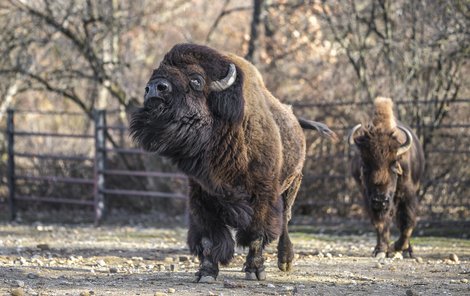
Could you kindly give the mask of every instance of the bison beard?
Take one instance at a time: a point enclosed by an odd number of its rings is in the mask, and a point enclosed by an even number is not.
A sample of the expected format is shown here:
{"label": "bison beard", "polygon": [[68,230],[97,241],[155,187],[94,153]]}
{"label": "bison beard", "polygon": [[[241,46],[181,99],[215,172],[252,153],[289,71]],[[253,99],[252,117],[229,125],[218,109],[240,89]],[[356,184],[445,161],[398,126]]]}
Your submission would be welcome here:
{"label": "bison beard", "polygon": [[[296,118],[289,107],[279,102],[265,87],[259,72],[247,61],[235,55],[221,53],[208,47],[189,44],[179,44],[167,53],[160,65],[152,74],[146,88],[144,106],[133,115],[130,128],[133,138],[145,149],[170,158],[190,179],[188,244],[191,252],[199,257],[201,264],[196,278],[200,282],[216,280],[219,263],[228,264],[233,257],[235,242],[249,249],[244,268],[247,279],[265,280],[263,250],[266,245],[279,237],[278,252],[278,267],[284,271],[291,270],[294,253],[287,229],[292,206],[302,178],[301,172],[305,156],[305,140],[301,127],[318,130],[322,134],[333,139],[334,133],[321,123]],[[230,230],[235,229],[237,233],[234,241]]]}
{"label": "bison beard", "polygon": [[[396,252],[401,252],[412,257],[413,253],[410,238],[416,222],[418,203],[417,193],[424,170],[424,158],[421,146],[415,134],[407,127],[395,120],[393,113],[393,104],[391,99],[379,97],[375,101],[375,112],[371,123],[367,125],[358,124],[353,129],[349,138],[350,143],[358,148],[360,153],[355,155],[352,160],[352,173],[363,194],[366,208],[377,233],[377,243],[373,255],[378,256],[390,255]],[[393,245],[389,247],[391,221],[395,215],[400,237]]]}

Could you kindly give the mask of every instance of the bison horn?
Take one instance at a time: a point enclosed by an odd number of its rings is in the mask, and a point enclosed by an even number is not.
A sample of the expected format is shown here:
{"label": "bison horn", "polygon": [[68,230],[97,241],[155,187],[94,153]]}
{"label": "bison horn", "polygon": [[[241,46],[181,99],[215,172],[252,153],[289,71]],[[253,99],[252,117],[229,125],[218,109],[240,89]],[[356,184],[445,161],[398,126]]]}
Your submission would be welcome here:
{"label": "bison horn", "polygon": [[411,147],[412,143],[412,135],[410,131],[407,128],[399,126],[397,127],[404,132],[406,137],[406,141],[398,148],[397,152],[397,156],[399,156],[403,154],[408,151]]}
{"label": "bison horn", "polygon": [[227,75],[227,76],[222,79],[217,81],[213,81],[210,85],[210,89],[213,91],[222,91],[226,89],[232,85],[235,81],[237,76],[236,69],[235,65],[232,62],[229,67],[229,71]]}
{"label": "bison horn", "polygon": [[348,142],[350,145],[354,145],[355,144],[354,140],[354,136],[358,129],[359,130],[361,128],[362,124],[357,124],[357,125],[353,127],[350,133],[348,138]]}

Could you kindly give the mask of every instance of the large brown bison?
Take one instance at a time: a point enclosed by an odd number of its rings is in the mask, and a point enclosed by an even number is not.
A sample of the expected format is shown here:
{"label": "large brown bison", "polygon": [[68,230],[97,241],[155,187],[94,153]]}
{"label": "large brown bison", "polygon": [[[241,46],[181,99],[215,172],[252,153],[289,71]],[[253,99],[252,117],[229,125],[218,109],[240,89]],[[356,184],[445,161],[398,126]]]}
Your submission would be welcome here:
{"label": "large brown bison", "polygon": [[[366,208],[377,233],[377,244],[372,255],[382,257],[399,251],[413,256],[410,238],[416,223],[418,203],[417,193],[424,170],[424,156],[421,144],[410,128],[397,121],[393,114],[393,104],[391,99],[379,97],[374,102],[375,112],[371,123],[367,125],[358,124],[352,130],[349,137],[349,143],[357,147],[359,151],[352,160],[352,173],[363,194]],[[400,233],[400,237],[393,245],[389,246],[391,220],[395,217]]]}
{"label": "large brown bison", "polygon": [[[278,267],[284,271],[290,270],[294,254],[287,227],[291,212],[291,208],[300,185],[305,154],[305,141],[302,128],[318,129],[322,133],[331,137],[335,136],[326,126],[320,123],[296,118],[289,106],[283,104],[266,89],[260,74],[253,65],[237,55],[222,53],[208,47],[192,44],[181,44],[173,47],[165,56],[158,69],[154,70],[145,89],[144,104],[132,117],[130,128],[133,138],[145,149],[169,158],[189,177],[190,183],[188,243],[191,252],[199,257],[200,267],[195,280],[203,282],[216,280],[219,270],[219,263],[227,265],[233,256],[235,242],[249,249],[244,268],[247,279],[262,280],[266,277],[262,252],[267,244],[280,237],[278,247]],[[236,238],[233,237],[231,230],[236,230]]]}

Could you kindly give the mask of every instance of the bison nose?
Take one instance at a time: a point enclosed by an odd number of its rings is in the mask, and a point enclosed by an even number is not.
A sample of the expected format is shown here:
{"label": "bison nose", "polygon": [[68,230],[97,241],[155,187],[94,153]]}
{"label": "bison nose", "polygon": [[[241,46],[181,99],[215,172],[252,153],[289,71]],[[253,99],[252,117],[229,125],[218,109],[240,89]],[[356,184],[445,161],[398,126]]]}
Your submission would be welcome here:
{"label": "bison nose", "polygon": [[378,210],[384,210],[388,208],[390,204],[390,200],[391,200],[390,196],[386,194],[381,194],[374,196],[371,200],[371,204],[373,209]]}
{"label": "bison nose", "polygon": [[144,100],[144,104],[148,102],[150,100],[154,98],[160,99],[163,100],[165,95],[171,93],[172,89],[171,83],[167,80],[162,78],[161,79],[157,79],[147,84],[145,91]]}

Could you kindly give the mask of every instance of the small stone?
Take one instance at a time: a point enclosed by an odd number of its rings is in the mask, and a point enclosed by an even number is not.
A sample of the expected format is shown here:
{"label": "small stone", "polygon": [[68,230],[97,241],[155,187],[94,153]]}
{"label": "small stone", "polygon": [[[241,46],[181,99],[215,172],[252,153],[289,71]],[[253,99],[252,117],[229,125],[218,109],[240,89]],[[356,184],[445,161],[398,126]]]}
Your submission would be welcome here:
{"label": "small stone", "polygon": [[317,257],[322,258],[324,257],[324,254],[321,252],[320,251],[317,255]]}
{"label": "small stone", "polygon": [[444,261],[444,263],[450,265],[448,264],[453,264],[456,262],[454,262],[450,259],[446,258]]}
{"label": "small stone", "polygon": [[170,271],[174,272],[178,271],[178,265],[176,264],[170,264]]}
{"label": "small stone", "polygon": [[81,296],[90,296],[91,295],[89,291],[83,291],[85,292],[81,292],[80,295]]}
{"label": "small stone", "polygon": [[168,293],[171,294],[175,293],[176,291],[176,289],[172,288],[168,288]]}
{"label": "small stone", "polygon": [[292,286],[285,286],[282,288],[286,291],[293,291],[294,289],[294,287]]}
{"label": "small stone", "polygon": [[119,270],[115,267],[111,267],[110,269],[109,267],[109,272],[112,273],[117,273],[118,271]]}
{"label": "small stone", "polygon": [[32,262],[37,264],[38,266],[42,266],[45,264],[39,259],[36,259],[32,260]]}
{"label": "small stone", "polygon": [[331,253],[326,253],[326,257],[330,259],[334,258],[333,257]]}
{"label": "small stone", "polygon": [[22,287],[20,288],[24,287],[25,284],[24,281],[18,280],[16,280],[15,283],[17,287]]}
{"label": "small stone", "polygon": [[23,288],[19,287],[21,288],[16,288],[12,289],[10,293],[11,293],[12,296],[24,296],[25,294]]}
{"label": "small stone", "polygon": [[401,252],[395,252],[392,257],[392,259],[402,260],[403,258],[403,256]]}
{"label": "small stone", "polygon": [[375,266],[375,268],[379,269],[382,268],[382,264],[378,262],[377,262]]}
{"label": "small stone", "polygon": [[189,257],[187,256],[179,256],[179,262],[188,262],[189,261]]}
{"label": "small stone", "polygon": [[270,283],[266,285],[268,286],[266,287],[271,288],[275,288],[275,285],[274,285]]}
{"label": "small stone", "polygon": [[387,258],[386,257],[386,253],[384,252],[379,252],[375,257],[375,258],[380,260],[381,259]]}
{"label": "small stone", "polygon": [[422,264],[424,262],[422,257],[416,257],[415,260],[417,263]]}
{"label": "small stone", "polygon": [[411,296],[415,295],[413,291],[411,289],[407,289],[409,290],[406,290],[406,294],[407,296]]}
{"label": "small stone", "polygon": [[31,279],[35,279],[39,277],[37,274],[32,273],[28,273],[27,276],[27,278]]}
{"label": "small stone", "polygon": [[31,288],[28,288],[26,291],[27,295],[33,296],[37,296],[40,294]]}
{"label": "small stone", "polygon": [[47,244],[38,244],[37,247],[39,249],[42,251],[45,251],[50,250],[50,246]]}
{"label": "small stone", "polygon": [[461,279],[461,283],[467,284],[469,281],[468,279],[464,278],[465,279]]}
{"label": "small stone", "polygon": [[173,258],[171,257],[165,257],[164,260],[165,263],[172,263],[173,262]]}
{"label": "small stone", "polygon": [[102,267],[106,266],[106,264],[104,260],[101,259],[96,262],[97,264],[98,265]]}
{"label": "small stone", "polygon": [[69,260],[73,262],[77,260],[78,259],[74,256],[72,255],[68,257],[68,261]]}
{"label": "small stone", "polygon": [[459,262],[459,258],[458,257],[455,253],[453,253],[449,255],[449,259],[454,262],[457,263]]}
{"label": "small stone", "polygon": [[242,288],[247,287],[244,284],[231,281],[225,279],[224,282],[224,288],[231,288],[229,289],[238,288]]}
{"label": "small stone", "polygon": [[158,271],[165,271],[166,269],[164,265],[163,264],[159,264],[158,267]]}

